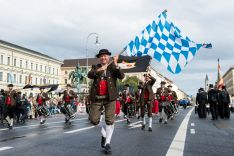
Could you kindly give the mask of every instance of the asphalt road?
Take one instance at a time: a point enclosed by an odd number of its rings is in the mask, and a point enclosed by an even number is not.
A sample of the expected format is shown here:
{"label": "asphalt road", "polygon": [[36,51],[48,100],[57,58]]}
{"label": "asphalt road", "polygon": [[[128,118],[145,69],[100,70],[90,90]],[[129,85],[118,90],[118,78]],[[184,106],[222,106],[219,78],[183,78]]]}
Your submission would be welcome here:
{"label": "asphalt road", "polygon": [[[136,119],[132,119],[132,123],[128,126],[122,117],[117,118],[114,132],[111,144],[113,155],[120,156],[152,156],[150,155],[159,156],[175,156],[179,155],[190,156],[234,156],[234,117],[233,113],[230,120],[224,120],[212,121],[210,116],[206,119],[199,119],[192,108],[185,109],[187,110],[180,109],[174,120],[169,121],[167,125],[163,124],[159,124],[157,115],[153,119],[153,132],[148,132],[146,126],[146,130],[142,131],[140,125],[140,121]],[[65,125],[63,116],[59,115],[49,118],[45,125],[39,125],[39,121],[36,120],[27,122],[25,125],[15,125],[14,130],[9,130],[0,125],[0,156],[63,156],[67,155],[86,156],[91,156],[104,155],[100,145],[100,141],[101,137],[99,128],[91,125],[87,119],[87,115],[80,114],[73,120],[71,125]]]}

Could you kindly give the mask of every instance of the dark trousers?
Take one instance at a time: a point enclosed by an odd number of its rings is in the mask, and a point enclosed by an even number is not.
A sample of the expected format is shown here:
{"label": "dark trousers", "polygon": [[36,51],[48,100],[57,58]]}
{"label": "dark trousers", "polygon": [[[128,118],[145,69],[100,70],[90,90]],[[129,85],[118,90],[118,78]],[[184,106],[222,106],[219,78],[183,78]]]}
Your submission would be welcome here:
{"label": "dark trousers", "polygon": [[6,106],[5,108],[4,117],[5,119],[8,115],[10,118],[14,118],[14,107],[12,106]]}
{"label": "dark trousers", "polygon": [[148,116],[148,117],[152,117],[152,113],[153,101],[144,100],[144,101],[141,105],[141,117],[143,118],[145,114],[145,109],[147,106]]}
{"label": "dark trousers", "polygon": [[[229,104],[227,104],[221,103],[220,107],[220,111],[222,115],[222,118],[228,118],[229,120],[230,116],[230,111]],[[221,116],[220,115],[220,117],[221,117]]]}
{"label": "dark trousers", "polygon": [[198,114],[199,118],[206,118],[206,105],[204,104],[199,104],[198,107]]}
{"label": "dark trousers", "polygon": [[210,103],[210,109],[212,117],[212,119],[213,119],[217,120],[219,115],[219,111],[218,104],[216,103]]}

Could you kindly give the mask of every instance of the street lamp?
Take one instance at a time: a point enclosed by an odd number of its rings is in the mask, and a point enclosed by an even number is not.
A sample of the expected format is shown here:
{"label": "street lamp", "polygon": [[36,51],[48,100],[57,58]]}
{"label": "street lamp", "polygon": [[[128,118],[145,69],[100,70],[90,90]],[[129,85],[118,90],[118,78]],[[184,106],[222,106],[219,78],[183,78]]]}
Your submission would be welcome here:
{"label": "street lamp", "polygon": [[[99,35],[96,33],[91,33],[87,36],[86,41],[86,50],[85,48],[86,52],[86,71],[88,76],[88,47],[87,49],[89,38],[94,35],[96,38],[95,37],[96,41],[95,39],[95,45],[99,46],[100,45],[99,41],[99,37],[98,39]],[[86,84],[86,90],[88,93],[88,79],[87,77]]]}

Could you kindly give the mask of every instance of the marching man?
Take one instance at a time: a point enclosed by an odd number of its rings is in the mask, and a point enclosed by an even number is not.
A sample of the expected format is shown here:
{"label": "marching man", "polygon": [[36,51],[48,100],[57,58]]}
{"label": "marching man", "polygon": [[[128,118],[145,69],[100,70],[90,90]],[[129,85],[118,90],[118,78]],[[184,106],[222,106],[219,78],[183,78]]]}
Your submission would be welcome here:
{"label": "marching man", "polygon": [[164,119],[164,124],[167,124],[167,117],[169,114],[168,110],[167,108],[169,103],[168,98],[168,88],[165,87],[166,82],[164,81],[161,82],[161,87],[157,89],[156,95],[157,95],[159,102],[159,109],[160,117],[159,122],[161,123]]}
{"label": "marching man", "polygon": [[74,118],[73,111],[73,109],[71,109],[72,103],[75,97],[77,97],[74,91],[72,90],[71,89],[71,85],[69,84],[67,84],[67,88],[64,92],[63,101],[64,107],[61,108],[61,112],[65,115],[65,123],[70,123],[70,119],[73,118]]}
{"label": "marching man", "polygon": [[44,87],[40,87],[40,92],[37,96],[36,101],[38,105],[37,107],[37,111],[39,116],[40,122],[40,124],[44,124],[46,120],[45,115],[46,114],[43,114],[40,110],[39,112],[38,108],[42,107],[46,108],[46,101],[49,100],[48,94],[44,92],[45,87],[44,89]]}
{"label": "marching man", "polygon": [[149,126],[148,131],[152,132],[152,109],[154,97],[154,95],[152,87],[156,81],[156,79],[149,74],[144,74],[144,76],[145,80],[142,88],[141,97],[140,95],[141,101],[141,117],[143,122],[142,126],[142,130],[146,129],[145,128],[146,123],[145,114],[145,107],[147,107],[149,122]]}
{"label": "marching man", "polygon": [[101,141],[101,145],[104,149],[105,154],[111,154],[111,148],[110,143],[114,129],[115,109],[116,99],[118,98],[118,94],[116,86],[116,83],[117,79],[122,79],[124,78],[124,74],[121,70],[117,63],[118,59],[118,56],[115,56],[112,63],[110,63],[110,57],[111,53],[106,49],[101,49],[97,55],[96,55],[98,59],[99,57],[100,64],[94,65],[93,65],[91,70],[88,74],[88,78],[93,79],[93,83],[90,92],[91,107],[90,110],[90,120],[92,124],[97,125],[99,124],[102,110],[104,107],[105,117],[105,121],[106,125],[105,129],[102,125],[101,129],[102,137]]}
{"label": "marching man", "polygon": [[14,90],[13,89],[13,84],[9,84],[8,87],[8,91],[5,92],[5,118],[8,123],[8,128],[11,129],[13,128],[13,124],[14,112],[15,102],[17,95],[16,91]]}

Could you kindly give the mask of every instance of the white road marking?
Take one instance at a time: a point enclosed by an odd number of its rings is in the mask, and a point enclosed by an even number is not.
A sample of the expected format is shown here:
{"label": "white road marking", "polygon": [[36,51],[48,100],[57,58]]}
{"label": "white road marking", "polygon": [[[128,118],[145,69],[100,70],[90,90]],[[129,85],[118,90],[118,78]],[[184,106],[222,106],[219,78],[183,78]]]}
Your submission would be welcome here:
{"label": "white road marking", "polygon": [[195,134],[195,129],[190,129],[190,133],[193,134]]}
{"label": "white road marking", "polygon": [[131,126],[137,125],[143,121],[138,121],[133,123],[132,123],[127,126],[133,127]]}
{"label": "white road marking", "polygon": [[[97,127],[95,126],[91,126],[87,127],[81,128],[75,130],[64,132],[65,134],[69,134],[78,132],[90,129]],[[121,120],[118,120],[114,122],[117,123],[122,122],[127,120],[125,119]]]}
{"label": "white road marking", "polygon": [[131,127],[127,129],[132,129],[141,127],[143,125],[141,124],[137,124],[135,125],[134,125]]}
{"label": "white road marking", "polygon": [[[13,129],[17,129],[31,127],[35,127],[41,125],[39,124],[35,124],[33,125],[21,126],[17,127],[13,127]],[[43,125],[48,125],[60,123],[65,123],[65,121],[61,121],[57,122],[46,123]],[[84,120],[88,118],[81,118],[72,120],[70,121],[75,121]],[[0,131],[5,131],[10,129],[7,128],[3,128],[5,129],[0,129]]]}
{"label": "white road marking", "polygon": [[14,147],[2,147],[1,146],[0,151],[9,150],[7,149],[12,149]]}
{"label": "white road marking", "polygon": [[90,127],[86,127],[74,130],[65,132],[63,133],[69,134],[78,132],[90,129],[94,128],[96,126],[88,126]]}
{"label": "white road marking", "polygon": [[193,123],[191,123],[191,126],[195,126],[195,124]]}
{"label": "white road marking", "polygon": [[186,136],[189,120],[190,116],[191,116],[193,109],[194,111],[194,106],[188,113],[182,122],[172,142],[167,152],[166,156],[183,156],[185,143]]}

